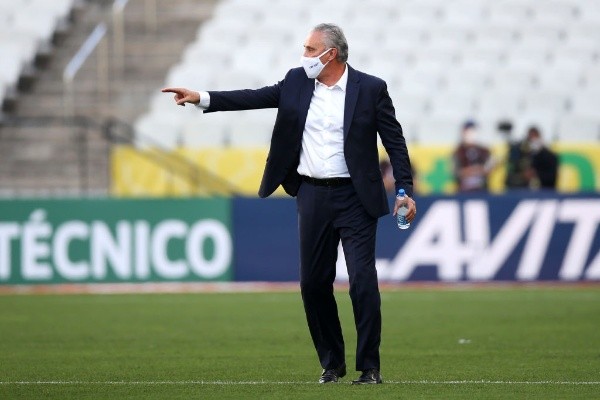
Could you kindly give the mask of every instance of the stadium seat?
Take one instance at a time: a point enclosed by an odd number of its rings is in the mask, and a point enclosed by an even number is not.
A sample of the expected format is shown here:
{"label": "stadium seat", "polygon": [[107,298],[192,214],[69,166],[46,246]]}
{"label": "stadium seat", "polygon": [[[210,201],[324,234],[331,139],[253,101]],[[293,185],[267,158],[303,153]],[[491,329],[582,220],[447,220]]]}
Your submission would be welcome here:
{"label": "stadium seat", "polygon": [[213,90],[224,90],[247,89],[255,89],[263,86],[263,82],[260,77],[253,73],[241,70],[230,70],[225,73],[216,75],[211,88]]}
{"label": "stadium seat", "polygon": [[582,1],[578,4],[579,12],[579,20],[584,22],[597,25],[600,24],[600,4],[595,1]]}
{"label": "stadium seat", "polygon": [[193,148],[212,147],[221,147],[229,145],[230,131],[228,123],[231,116],[226,113],[219,113],[203,114],[199,112],[197,114],[184,121],[181,133],[185,145]]}
{"label": "stadium seat", "polygon": [[576,46],[561,46],[554,49],[552,53],[552,65],[557,68],[571,69],[576,74],[583,70],[583,69],[596,62],[597,55],[596,51]]}
{"label": "stadium seat", "polygon": [[[259,23],[262,17],[262,10],[267,4],[262,4],[262,8],[260,0],[256,0],[256,2],[249,2],[241,0],[222,0],[218,7],[214,10],[214,20],[218,21],[235,17],[235,19],[241,21],[246,20],[248,24],[253,25],[255,23]],[[239,17],[243,15],[243,19]]]}
{"label": "stadium seat", "polygon": [[490,82],[490,78],[488,73],[480,69],[462,66],[461,66],[447,70],[443,79],[443,87],[446,92],[453,93],[462,93],[474,95],[478,95],[488,87]]}
{"label": "stadium seat", "polygon": [[143,116],[136,121],[134,128],[136,135],[135,144],[140,147],[145,148],[157,146],[161,148],[174,149],[182,143],[181,132],[181,127],[183,123],[181,118],[170,115],[151,113]]}
{"label": "stadium seat", "polygon": [[240,112],[230,116],[229,120],[230,134],[230,143],[232,146],[255,147],[265,147],[269,145],[276,114],[276,109],[266,109],[264,110],[256,110]]}
{"label": "stadium seat", "polygon": [[506,57],[503,48],[491,46],[492,47],[467,47],[460,52],[458,56],[459,65],[463,68],[467,68],[473,70],[477,70],[489,74],[504,64]]}
{"label": "stadium seat", "polygon": [[441,14],[441,23],[444,25],[454,27],[462,27],[469,30],[475,28],[479,28],[487,16],[487,10],[484,2],[475,2],[463,0],[454,0],[456,1],[444,2],[440,2],[443,8]]}
{"label": "stadium seat", "polygon": [[415,94],[405,93],[401,91],[390,91],[390,95],[396,112],[396,116],[402,125],[410,123],[423,118],[428,108],[429,100],[427,96]]}
{"label": "stadium seat", "polygon": [[216,71],[211,68],[211,64],[203,63],[182,63],[174,66],[170,69],[166,77],[166,82],[165,86],[186,87],[198,90],[205,90],[205,88],[211,88],[214,84]]}
{"label": "stadium seat", "polygon": [[581,74],[583,83],[586,89],[596,93],[600,92],[600,64],[595,64],[597,65],[590,66],[584,69],[583,73]]}
{"label": "stadium seat", "polygon": [[489,21],[493,24],[526,24],[530,18],[532,13],[526,1],[512,0],[510,1],[500,1],[492,3],[489,12]]}
{"label": "stadium seat", "polygon": [[558,137],[561,141],[570,142],[587,142],[598,143],[600,140],[600,125],[597,118],[572,114],[565,115],[560,118],[558,128]]}
{"label": "stadium seat", "polygon": [[496,24],[498,25],[491,24],[480,27],[480,29],[473,33],[473,41],[476,48],[483,49],[493,49],[504,48],[513,44],[517,37],[516,28],[513,24]]}
{"label": "stadium seat", "polygon": [[580,73],[572,68],[572,66],[564,67],[566,66],[552,66],[539,72],[538,78],[539,88],[540,90],[544,90],[561,92],[564,94],[568,94],[581,87],[582,79]]}
{"label": "stadium seat", "polygon": [[480,97],[478,107],[477,114],[479,118],[488,119],[492,118],[497,120],[504,119],[511,119],[518,115],[523,108],[522,99],[523,92],[515,87],[509,89],[500,87],[496,89],[487,91]]}
{"label": "stadium seat", "polygon": [[543,6],[535,6],[532,12],[532,21],[537,24],[543,24],[559,26],[574,20],[577,16],[577,9],[574,5],[567,1],[545,0]]}
{"label": "stadium seat", "polygon": [[537,79],[535,74],[526,69],[518,68],[502,68],[496,70],[491,76],[491,86],[499,90],[503,89],[505,90],[524,91],[531,90],[537,87]]}
{"label": "stadium seat", "polygon": [[429,116],[436,117],[449,117],[456,116],[466,120],[470,118],[474,115],[474,108],[475,102],[472,94],[452,92],[441,92],[431,97],[430,112]]}
{"label": "stadium seat", "polygon": [[420,69],[416,69],[403,72],[400,78],[401,90],[406,93],[413,93],[430,95],[440,90],[443,82],[441,76],[441,71],[435,71],[437,72],[418,70]]}
{"label": "stadium seat", "polygon": [[580,91],[575,93],[571,100],[571,112],[578,115],[582,116],[597,117],[598,115],[599,105],[598,101],[600,98],[600,91],[587,90],[585,91]]}
{"label": "stadium seat", "polygon": [[459,58],[456,52],[450,49],[443,49],[439,50],[432,50],[416,53],[414,57],[414,67],[415,69],[433,74],[442,73],[449,68],[451,68],[458,63]]}
{"label": "stadium seat", "polygon": [[528,71],[532,73],[537,72],[541,65],[547,65],[550,59],[551,59],[549,51],[536,46],[518,45],[518,46],[510,48],[506,55],[506,67],[509,69],[521,70]]}
{"label": "stadium seat", "polygon": [[196,41],[186,47],[182,60],[183,64],[208,64],[216,69],[221,70],[230,66],[232,61],[232,56],[231,52],[218,48],[204,46],[204,42]]}
{"label": "stadium seat", "polygon": [[412,26],[417,23],[422,26],[427,26],[432,23],[436,23],[441,21],[442,13],[442,5],[440,1],[415,1],[411,2],[407,2],[404,4],[399,5],[399,23],[408,26]]}
{"label": "stadium seat", "polygon": [[560,115],[566,112],[567,108],[567,99],[565,95],[558,91],[545,91],[538,90],[526,92],[524,95],[523,107],[524,111],[530,114],[537,114],[539,115],[547,113],[551,115]]}
{"label": "stadium seat", "polygon": [[15,86],[18,82],[22,66],[22,65],[19,59],[15,57],[7,56],[2,55],[2,50],[0,50],[0,82],[7,86]]}
{"label": "stadium seat", "polygon": [[460,136],[459,137],[460,128],[464,122],[464,117],[454,116],[445,117],[427,117],[417,122],[417,131],[415,136],[420,143],[432,143],[446,145],[455,145],[458,143]]}
{"label": "stadium seat", "polygon": [[519,27],[516,31],[516,37],[518,45],[527,48],[536,48],[542,50],[547,50],[551,49],[558,44],[565,36],[563,29],[557,26],[542,26],[525,24],[524,26]]}
{"label": "stadium seat", "polygon": [[44,0],[32,0],[22,1],[0,0],[0,87],[2,92],[0,98],[0,105],[6,96],[8,91],[14,92],[22,76],[29,75],[34,71],[33,66],[37,55],[46,51],[51,48],[51,43],[57,27],[65,21],[73,6],[75,0],[54,0],[49,2]]}
{"label": "stadium seat", "polygon": [[50,17],[42,10],[35,9],[31,10],[24,10],[14,15],[14,22],[13,20],[14,27],[17,31],[21,31],[33,34],[41,40],[50,43],[57,26],[57,20],[52,17]]}
{"label": "stadium seat", "polygon": [[202,46],[217,49],[221,49],[225,52],[231,53],[233,49],[244,43],[246,37],[244,33],[245,29],[250,27],[247,19],[240,19],[229,16],[227,18],[210,21],[200,27],[197,32],[197,39],[200,40]]}
{"label": "stadium seat", "polygon": [[427,36],[427,47],[429,48],[450,49],[455,51],[467,47],[472,38],[471,30],[462,26],[442,25],[442,26],[431,29]]}

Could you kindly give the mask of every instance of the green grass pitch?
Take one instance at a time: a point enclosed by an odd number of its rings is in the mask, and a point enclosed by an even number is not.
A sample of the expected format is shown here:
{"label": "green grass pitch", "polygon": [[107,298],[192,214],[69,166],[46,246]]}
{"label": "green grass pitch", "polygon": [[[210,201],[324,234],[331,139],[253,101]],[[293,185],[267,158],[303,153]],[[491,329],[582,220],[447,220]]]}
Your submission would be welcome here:
{"label": "green grass pitch", "polygon": [[0,399],[214,399],[429,399],[600,398],[600,286],[576,287],[552,287],[421,289],[388,290],[382,293],[383,320],[382,365],[383,385],[358,387],[348,384],[359,374],[353,371],[355,335],[349,298],[344,288],[336,293],[345,334],[349,374],[336,385],[317,385],[320,369],[309,337],[299,293],[273,293],[89,295],[0,295]]}

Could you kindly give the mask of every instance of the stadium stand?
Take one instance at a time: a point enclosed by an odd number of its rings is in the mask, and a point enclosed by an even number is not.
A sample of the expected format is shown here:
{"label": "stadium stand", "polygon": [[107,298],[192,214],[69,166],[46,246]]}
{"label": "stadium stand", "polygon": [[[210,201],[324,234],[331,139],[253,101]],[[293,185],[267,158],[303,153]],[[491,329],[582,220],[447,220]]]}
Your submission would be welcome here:
{"label": "stadium stand", "polygon": [[[179,0],[175,2],[168,0],[130,0],[123,11],[124,57],[119,66],[116,61],[114,0],[0,0],[0,101],[3,107],[0,120],[0,197],[26,196],[105,195],[110,192],[110,139],[122,144],[129,141],[129,125],[146,110],[152,96],[163,83],[168,69],[181,55],[186,44],[192,41],[198,28],[211,13],[217,0]],[[68,90],[63,80],[65,68],[100,23],[109,28],[101,43],[84,62],[75,77],[72,87],[75,121],[65,120],[65,95]],[[106,126],[118,126],[119,138],[103,134]],[[30,21],[17,15],[30,16]],[[44,29],[53,26],[54,32]]]}
{"label": "stadium stand", "polygon": [[68,25],[68,18],[76,0],[55,0],[51,1],[39,0],[24,0],[20,1],[0,0],[0,105],[4,100],[6,95],[13,94],[22,76],[33,74],[36,56],[46,54],[50,51],[55,34]]}
{"label": "stadium stand", "polygon": [[[166,85],[186,86],[206,90],[252,88],[273,84],[290,68],[297,65],[306,31],[316,23],[326,21],[336,22],[345,29],[350,45],[350,64],[387,80],[401,122],[409,139],[426,143],[455,143],[459,124],[470,117],[480,121],[485,139],[491,144],[503,140],[495,131],[496,122],[504,117],[513,120],[518,130],[532,122],[547,128],[548,136],[561,141],[597,141],[600,137],[600,114],[593,109],[599,104],[600,8],[599,2],[582,0],[509,0],[472,2],[463,0],[430,0],[412,1],[371,0],[358,3],[349,1],[222,0],[217,6],[213,18],[198,29],[195,42],[190,44],[177,64],[173,66],[165,81]],[[158,134],[177,137],[189,146],[266,145],[274,113],[242,114],[232,118],[183,114],[173,122],[172,103],[153,101],[148,113],[137,121],[136,126],[146,134],[152,134],[151,129],[145,129],[148,118],[166,122]]]}

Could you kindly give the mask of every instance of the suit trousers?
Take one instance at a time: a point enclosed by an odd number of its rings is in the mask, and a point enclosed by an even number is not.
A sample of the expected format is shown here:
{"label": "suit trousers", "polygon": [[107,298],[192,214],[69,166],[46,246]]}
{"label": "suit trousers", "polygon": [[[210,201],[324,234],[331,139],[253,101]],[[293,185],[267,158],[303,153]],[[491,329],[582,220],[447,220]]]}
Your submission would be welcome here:
{"label": "suit trousers", "polygon": [[335,187],[317,186],[303,181],[297,195],[300,244],[300,281],[302,298],[310,333],[322,367],[326,369],[338,368],[345,360],[344,343],[333,286],[335,278],[338,246],[341,239],[349,276],[350,291],[357,334],[356,369],[360,371],[372,368],[380,368],[379,348],[381,339],[381,303],[375,266],[375,250],[377,219],[368,214],[360,201],[352,184]]}

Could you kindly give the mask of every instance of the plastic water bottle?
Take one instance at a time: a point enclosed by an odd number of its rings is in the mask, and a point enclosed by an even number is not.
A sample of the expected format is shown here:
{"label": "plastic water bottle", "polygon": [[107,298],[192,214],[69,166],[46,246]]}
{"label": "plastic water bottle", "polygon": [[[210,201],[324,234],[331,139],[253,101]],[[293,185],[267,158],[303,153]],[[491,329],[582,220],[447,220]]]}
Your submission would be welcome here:
{"label": "plastic water bottle", "polygon": [[[408,211],[408,207],[406,205],[402,205],[398,210],[396,215],[398,228],[403,230],[408,228],[410,227],[410,223],[406,220],[406,215]],[[406,195],[404,189],[399,189],[396,198],[403,201]]]}

